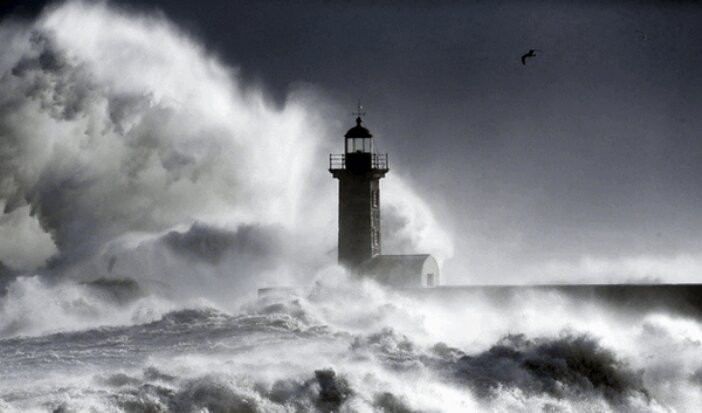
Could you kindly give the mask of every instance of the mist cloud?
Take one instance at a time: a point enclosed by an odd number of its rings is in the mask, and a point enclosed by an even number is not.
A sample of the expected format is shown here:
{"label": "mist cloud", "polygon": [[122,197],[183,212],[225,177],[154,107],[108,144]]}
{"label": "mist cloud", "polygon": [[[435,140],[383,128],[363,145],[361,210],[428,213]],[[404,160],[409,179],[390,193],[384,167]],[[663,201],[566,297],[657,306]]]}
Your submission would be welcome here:
{"label": "mist cloud", "polygon": [[[85,272],[103,271],[108,267],[123,268],[130,248],[142,249],[151,242],[191,261],[216,267],[230,250],[240,250],[237,261],[300,257],[304,263],[315,262],[308,271],[333,262],[336,237],[335,183],[324,170],[327,153],[341,148],[341,123],[324,117],[332,102],[311,88],[294,88],[281,108],[271,107],[260,89],[243,84],[235,68],[230,68],[160,15],[141,15],[101,4],[69,2],[47,9],[34,23],[2,22],[0,40],[7,45],[0,56],[0,198],[4,206],[0,233],[14,232],[23,242],[15,250],[0,243],[0,261],[28,272],[46,262],[52,272],[90,276]],[[426,206],[399,177],[393,177],[392,189],[383,197],[390,221],[402,224],[384,238],[390,246],[399,245],[448,257],[452,245]],[[281,244],[299,240],[285,255]],[[116,247],[123,256],[109,265]]]}

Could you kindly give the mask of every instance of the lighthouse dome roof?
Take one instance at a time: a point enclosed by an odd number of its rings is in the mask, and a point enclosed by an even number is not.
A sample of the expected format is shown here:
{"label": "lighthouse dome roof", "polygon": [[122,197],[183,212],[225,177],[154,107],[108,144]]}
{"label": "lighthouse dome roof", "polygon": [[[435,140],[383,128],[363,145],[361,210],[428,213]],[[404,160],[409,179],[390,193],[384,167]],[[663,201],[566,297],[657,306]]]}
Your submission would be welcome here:
{"label": "lighthouse dome roof", "polygon": [[372,135],[369,130],[362,125],[362,120],[359,115],[356,119],[356,124],[353,128],[349,129],[345,135],[344,134],[345,138],[372,138]]}

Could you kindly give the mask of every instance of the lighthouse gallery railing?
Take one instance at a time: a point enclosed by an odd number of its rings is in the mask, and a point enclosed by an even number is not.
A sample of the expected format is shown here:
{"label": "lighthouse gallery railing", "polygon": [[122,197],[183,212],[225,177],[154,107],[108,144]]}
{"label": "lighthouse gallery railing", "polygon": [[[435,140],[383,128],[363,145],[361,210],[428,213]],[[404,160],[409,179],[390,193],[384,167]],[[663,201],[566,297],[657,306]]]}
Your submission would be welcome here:
{"label": "lighthouse gallery railing", "polygon": [[[342,170],[346,169],[346,154],[330,154],[329,159],[329,170]],[[388,154],[371,154],[371,165],[372,169],[389,170],[388,164]]]}

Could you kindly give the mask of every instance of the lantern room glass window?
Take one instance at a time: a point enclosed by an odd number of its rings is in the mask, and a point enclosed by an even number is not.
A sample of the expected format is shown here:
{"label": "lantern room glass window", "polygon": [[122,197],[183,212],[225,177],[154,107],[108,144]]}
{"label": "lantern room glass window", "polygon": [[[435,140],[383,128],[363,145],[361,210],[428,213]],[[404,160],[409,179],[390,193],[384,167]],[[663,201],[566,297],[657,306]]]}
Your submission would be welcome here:
{"label": "lantern room glass window", "polygon": [[373,153],[373,142],[372,138],[346,138],[346,153],[354,153],[358,152],[367,153]]}

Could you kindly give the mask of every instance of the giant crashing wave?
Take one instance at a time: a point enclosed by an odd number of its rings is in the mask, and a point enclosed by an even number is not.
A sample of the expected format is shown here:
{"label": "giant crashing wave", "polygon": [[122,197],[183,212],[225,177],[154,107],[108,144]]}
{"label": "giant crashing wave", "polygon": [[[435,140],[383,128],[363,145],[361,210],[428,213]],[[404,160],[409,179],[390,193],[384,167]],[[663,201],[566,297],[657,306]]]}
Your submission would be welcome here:
{"label": "giant crashing wave", "polygon": [[[250,288],[254,283],[294,281],[331,263],[334,240],[333,180],[324,173],[324,162],[317,162],[339,144],[338,125],[333,122],[336,105],[314,88],[295,87],[281,105],[270,104],[260,87],[248,85],[240,70],[229,66],[161,15],[130,12],[105,4],[70,1],[49,7],[34,22],[8,19],[0,22],[0,41],[7,45],[0,53],[0,234],[0,289],[15,277],[38,272],[56,278],[91,279],[118,270],[133,277],[151,278],[192,289],[203,285],[203,279],[215,287],[206,292]],[[430,209],[396,173],[384,197],[387,222],[394,226],[385,241],[410,248],[434,251],[444,257],[450,255],[451,240],[435,221]],[[203,238],[214,243],[200,246]]]}

